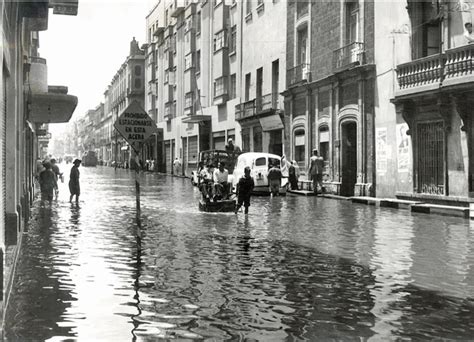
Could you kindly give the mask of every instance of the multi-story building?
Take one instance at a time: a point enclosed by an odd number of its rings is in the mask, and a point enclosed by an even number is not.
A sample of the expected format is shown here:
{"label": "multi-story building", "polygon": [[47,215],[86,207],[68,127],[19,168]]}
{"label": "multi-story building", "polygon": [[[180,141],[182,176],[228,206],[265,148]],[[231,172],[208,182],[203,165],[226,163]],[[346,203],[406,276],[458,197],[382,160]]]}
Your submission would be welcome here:
{"label": "multi-story building", "polygon": [[[282,152],[282,122],[280,117],[282,102],[278,92],[283,89],[285,80],[281,76],[285,67],[285,25],[273,25],[275,19],[284,22],[286,17],[286,2],[259,3],[254,9],[255,3],[246,7],[245,2],[229,1],[184,1],[168,0],[158,2],[147,17],[147,86],[146,109],[162,131],[162,136],[157,142],[157,150],[155,154],[160,170],[171,173],[173,160],[178,156],[182,161],[183,173],[188,175],[196,166],[199,151],[210,149],[224,149],[228,139],[232,138],[243,150]],[[248,82],[244,83],[244,74],[249,76]],[[257,80],[251,85],[251,75]],[[276,29],[268,30],[269,25]]]}
{"label": "multi-story building", "polygon": [[287,88],[284,93],[286,104],[286,117],[285,124],[287,143],[285,152],[299,163],[300,167],[306,170],[313,148],[318,150],[326,162],[324,179],[327,190],[339,194],[349,196],[356,194],[373,194],[374,172],[373,134],[374,126],[374,82],[375,78],[374,51],[374,1],[288,1],[287,68]]}
{"label": "multi-story building", "polygon": [[[283,96],[279,94],[286,88],[286,34],[287,2],[282,2],[247,1],[238,3],[234,2],[233,7],[243,13],[243,20],[230,27],[229,40],[229,52],[234,53],[238,52],[241,60],[241,72],[230,74],[230,93],[235,93],[238,85],[241,102],[236,107],[236,120],[241,128],[241,139],[243,151],[268,152],[283,155],[284,134],[283,125]],[[237,39],[241,34],[240,46],[237,46]],[[236,31],[240,29],[240,35]]]}
{"label": "multi-story building", "polygon": [[474,126],[473,122],[474,94],[474,46],[468,38],[465,25],[474,21],[474,4],[473,0],[453,1],[417,1],[409,0],[407,4],[397,3],[389,3],[386,8],[375,13],[392,18],[395,24],[390,32],[388,26],[381,34],[392,34],[392,51],[386,43],[387,51],[377,50],[378,60],[387,59],[387,52],[393,51],[393,58],[390,62],[395,66],[397,82],[393,82],[394,87],[393,102],[397,111],[391,110],[388,115],[384,113],[376,120],[377,134],[387,138],[377,144],[377,161],[385,164],[376,170],[379,194],[435,201],[457,201],[468,202],[474,193],[474,157],[473,138]]}
{"label": "multi-story building", "polygon": [[39,137],[48,134],[44,124],[66,122],[70,119],[77,104],[77,97],[67,94],[67,86],[48,86],[47,73],[47,60],[39,55],[39,31],[45,31],[48,26],[49,8],[53,8],[52,14],[62,14],[77,15],[78,1],[69,1],[65,3],[58,1],[1,1],[0,3],[2,43],[0,47],[1,77],[0,110],[0,255],[2,272],[1,293],[1,315],[3,320],[3,313],[8,302],[13,272],[22,238],[30,213],[30,209],[35,193],[34,176],[36,172],[36,160],[39,155],[41,143]]}
{"label": "multi-story building", "polygon": [[[134,37],[130,44],[130,50],[129,54],[114,76],[110,84],[104,94],[105,98],[104,103],[104,115],[111,118],[112,125],[131,102],[136,101],[143,107],[145,98],[144,92],[145,72],[144,64],[145,58],[144,50],[140,49],[138,43]],[[111,147],[114,161],[121,163],[128,163],[131,155],[128,143],[114,129]]]}

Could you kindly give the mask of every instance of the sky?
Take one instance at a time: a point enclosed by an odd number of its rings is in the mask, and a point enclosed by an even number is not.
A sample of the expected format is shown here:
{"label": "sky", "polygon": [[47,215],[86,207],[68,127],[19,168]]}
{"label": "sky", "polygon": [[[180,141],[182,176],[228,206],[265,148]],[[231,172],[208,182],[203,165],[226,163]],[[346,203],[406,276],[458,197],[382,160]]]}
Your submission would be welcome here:
{"label": "sky", "polygon": [[[104,93],[117,71],[125,60],[129,53],[130,41],[135,37],[140,46],[145,43],[146,31],[146,17],[150,10],[157,0],[79,0],[78,16],[53,15],[51,8],[49,13],[48,30],[40,33],[40,56],[47,60],[48,74],[48,84],[67,86],[69,94],[77,96],[79,101],[72,118],[81,116],[104,101]],[[53,134],[64,129],[65,124],[52,124],[49,129]]]}

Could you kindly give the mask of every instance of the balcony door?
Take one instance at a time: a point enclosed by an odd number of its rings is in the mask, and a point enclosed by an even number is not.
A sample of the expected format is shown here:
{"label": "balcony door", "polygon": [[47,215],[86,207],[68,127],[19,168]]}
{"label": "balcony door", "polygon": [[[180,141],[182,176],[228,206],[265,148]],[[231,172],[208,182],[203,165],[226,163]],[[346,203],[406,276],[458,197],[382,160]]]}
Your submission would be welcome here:
{"label": "balcony door", "polygon": [[307,63],[308,38],[308,30],[306,25],[297,30],[297,36],[297,65],[299,65]]}
{"label": "balcony door", "polygon": [[263,92],[262,94],[263,88],[263,68],[259,68],[258,70],[257,68],[256,79],[256,99],[257,111],[261,111],[262,107],[262,100]]}
{"label": "balcony door", "polygon": [[409,5],[408,9],[411,21],[412,29],[412,57],[414,60],[436,54],[440,52],[441,34],[440,9],[436,1],[426,0],[421,1],[409,1]]}
{"label": "balcony door", "polygon": [[346,27],[345,38],[345,44],[348,45],[359,41],[359,5],[358,1],[347,1],[346,4],[345,29]]}

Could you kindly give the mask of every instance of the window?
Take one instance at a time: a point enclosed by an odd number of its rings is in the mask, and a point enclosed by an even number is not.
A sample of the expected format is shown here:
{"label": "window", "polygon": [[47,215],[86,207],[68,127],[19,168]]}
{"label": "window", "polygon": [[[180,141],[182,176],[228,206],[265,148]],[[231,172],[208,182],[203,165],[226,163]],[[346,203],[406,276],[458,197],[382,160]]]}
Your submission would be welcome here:
{"label": "window", "polygon": [[190,92],[185,95],[185,108],[188,108],[193,107],[194,103],[194,93]]}
{"label": "window", "polygon": [[308,14],[308,1],[306,0],[298,0],[296,5],[297,17],[298,18],[300,18],[305,15]]}
{"label": "window", "polygon": [[187,70],[193,67],[193,55],[192,53],[185,56],[185,70]]}
{"label": "window", "polygon": [[200,67],[201,53],[199,49],[196,53],[196,73],[199,73],[200,71]]}
{"label": "window", "polygon": [[251,77],[251,73],[247,73],[245,77],[245,101],[249,101],[250,95],[250,87]]}
{"label": "window", "polygon": [[308,33],[307,26],[304,26],[304,27],[298,30],[297,37],[297,55],[297,63],[298,65],[302,64],[307,63],[307,41]]}
{"label": "window", "polygon": [[215,34],[214,41],[214,52],[215,52],[225,47],[226,47],[226,41],[225,30],[223,30]]}
{"label": "window", "polygon": [[218,97],[226,94],[225,83],[226,78],[225,77],[221,77],[217,79],[216,79],[214,83],[214,97]]}
{"label": "window", "polygon": [[142,83],[140,78],[136,78],[135,80],[135,84],[134,84],[136,89],[139,89],[141,87]]}
{"label": "window", "polygon": [[250,129],[248,128],[242,128],[241,132],[242,142],[242,151],[250,151]]}
{"label": "window", "polygon": [[255,161],[255,166],[265,166],[266,164],[266,158],[264,157],[259,157],[261,158],[257,158]]}
{"label": "window", "polygon": [[138,64],[136,67],[135,65],[134,71],[136,76],[141,76],[141,72],[142,72],[141,68]]}
{"label": "window", "polygon": [[358,1],[347,1],[346,4],[346,44],[355,43],[353,42],[358,42],[358,32],[359,10],[359,6]]}
{"label": "window", "polygon": [[229,53],[232,53],[236,51],[236,46],[237,42],[236,41],[237,31],[237,27],[235,24],[231,29],[230,40],[229,45],[230,49]]}
{"label": "window", "polygon": [[201,12],[197,12],[196,17],[196,32],[199,33],[200,33],[201,29]]}
{"label": "window", "polygon": [[232,74],[230,77],[229,97],[229,99],[233,99],[236,98],[236,74]]}
{"label": "window", "polygon": [[262,146],[263,146],[262,141],[262,128],[259,126],[254,126],[253,129],[253,144],[254,142],[253,148],[254,146],[253,151],[256,152],[261,152],[263,151]]}
{"label": "window", "polygon": [[294,152],[295,150],[294,156],[296,161],[299,162],[304,162],[305,160],[305,131],[302,129],[295,131],[294,136]]}

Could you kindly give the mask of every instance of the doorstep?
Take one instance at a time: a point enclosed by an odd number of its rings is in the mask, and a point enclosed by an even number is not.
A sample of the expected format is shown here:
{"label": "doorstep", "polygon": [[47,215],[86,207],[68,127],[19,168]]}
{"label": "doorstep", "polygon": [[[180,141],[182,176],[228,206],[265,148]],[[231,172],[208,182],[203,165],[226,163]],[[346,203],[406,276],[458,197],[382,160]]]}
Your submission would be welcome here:
{"label": "doorstep", "polygon": [[390,198],[384,198],[386,199],[381,199],[380,203],[380,207],[386,207],[400,209],[411,209],[411,206],[419,204],[423,204],[425,202],[417,201],[406,200]]}
{"label": "doorstep", "polygon": [[415,204],[411,206],[411,211],[413,212],[433,214],[437,214],[451,216],[456,216],[465,218],[469,218],[469,208],[458,206],[453,206],[441,205],[433,204],[424,203],[420,204]]}
{"label": "doorstep", "polygon": [[305,190],[291,190],[289,188],[286,192],[290,194],[306,196],[315,196],[315,195],[313,191]]}
{"label": "doorstep", "polygon": [[363,204],[379,206],[382,199],[373,197],[365,196],[356,196],[348,198],[354,203],[359,203]]}

